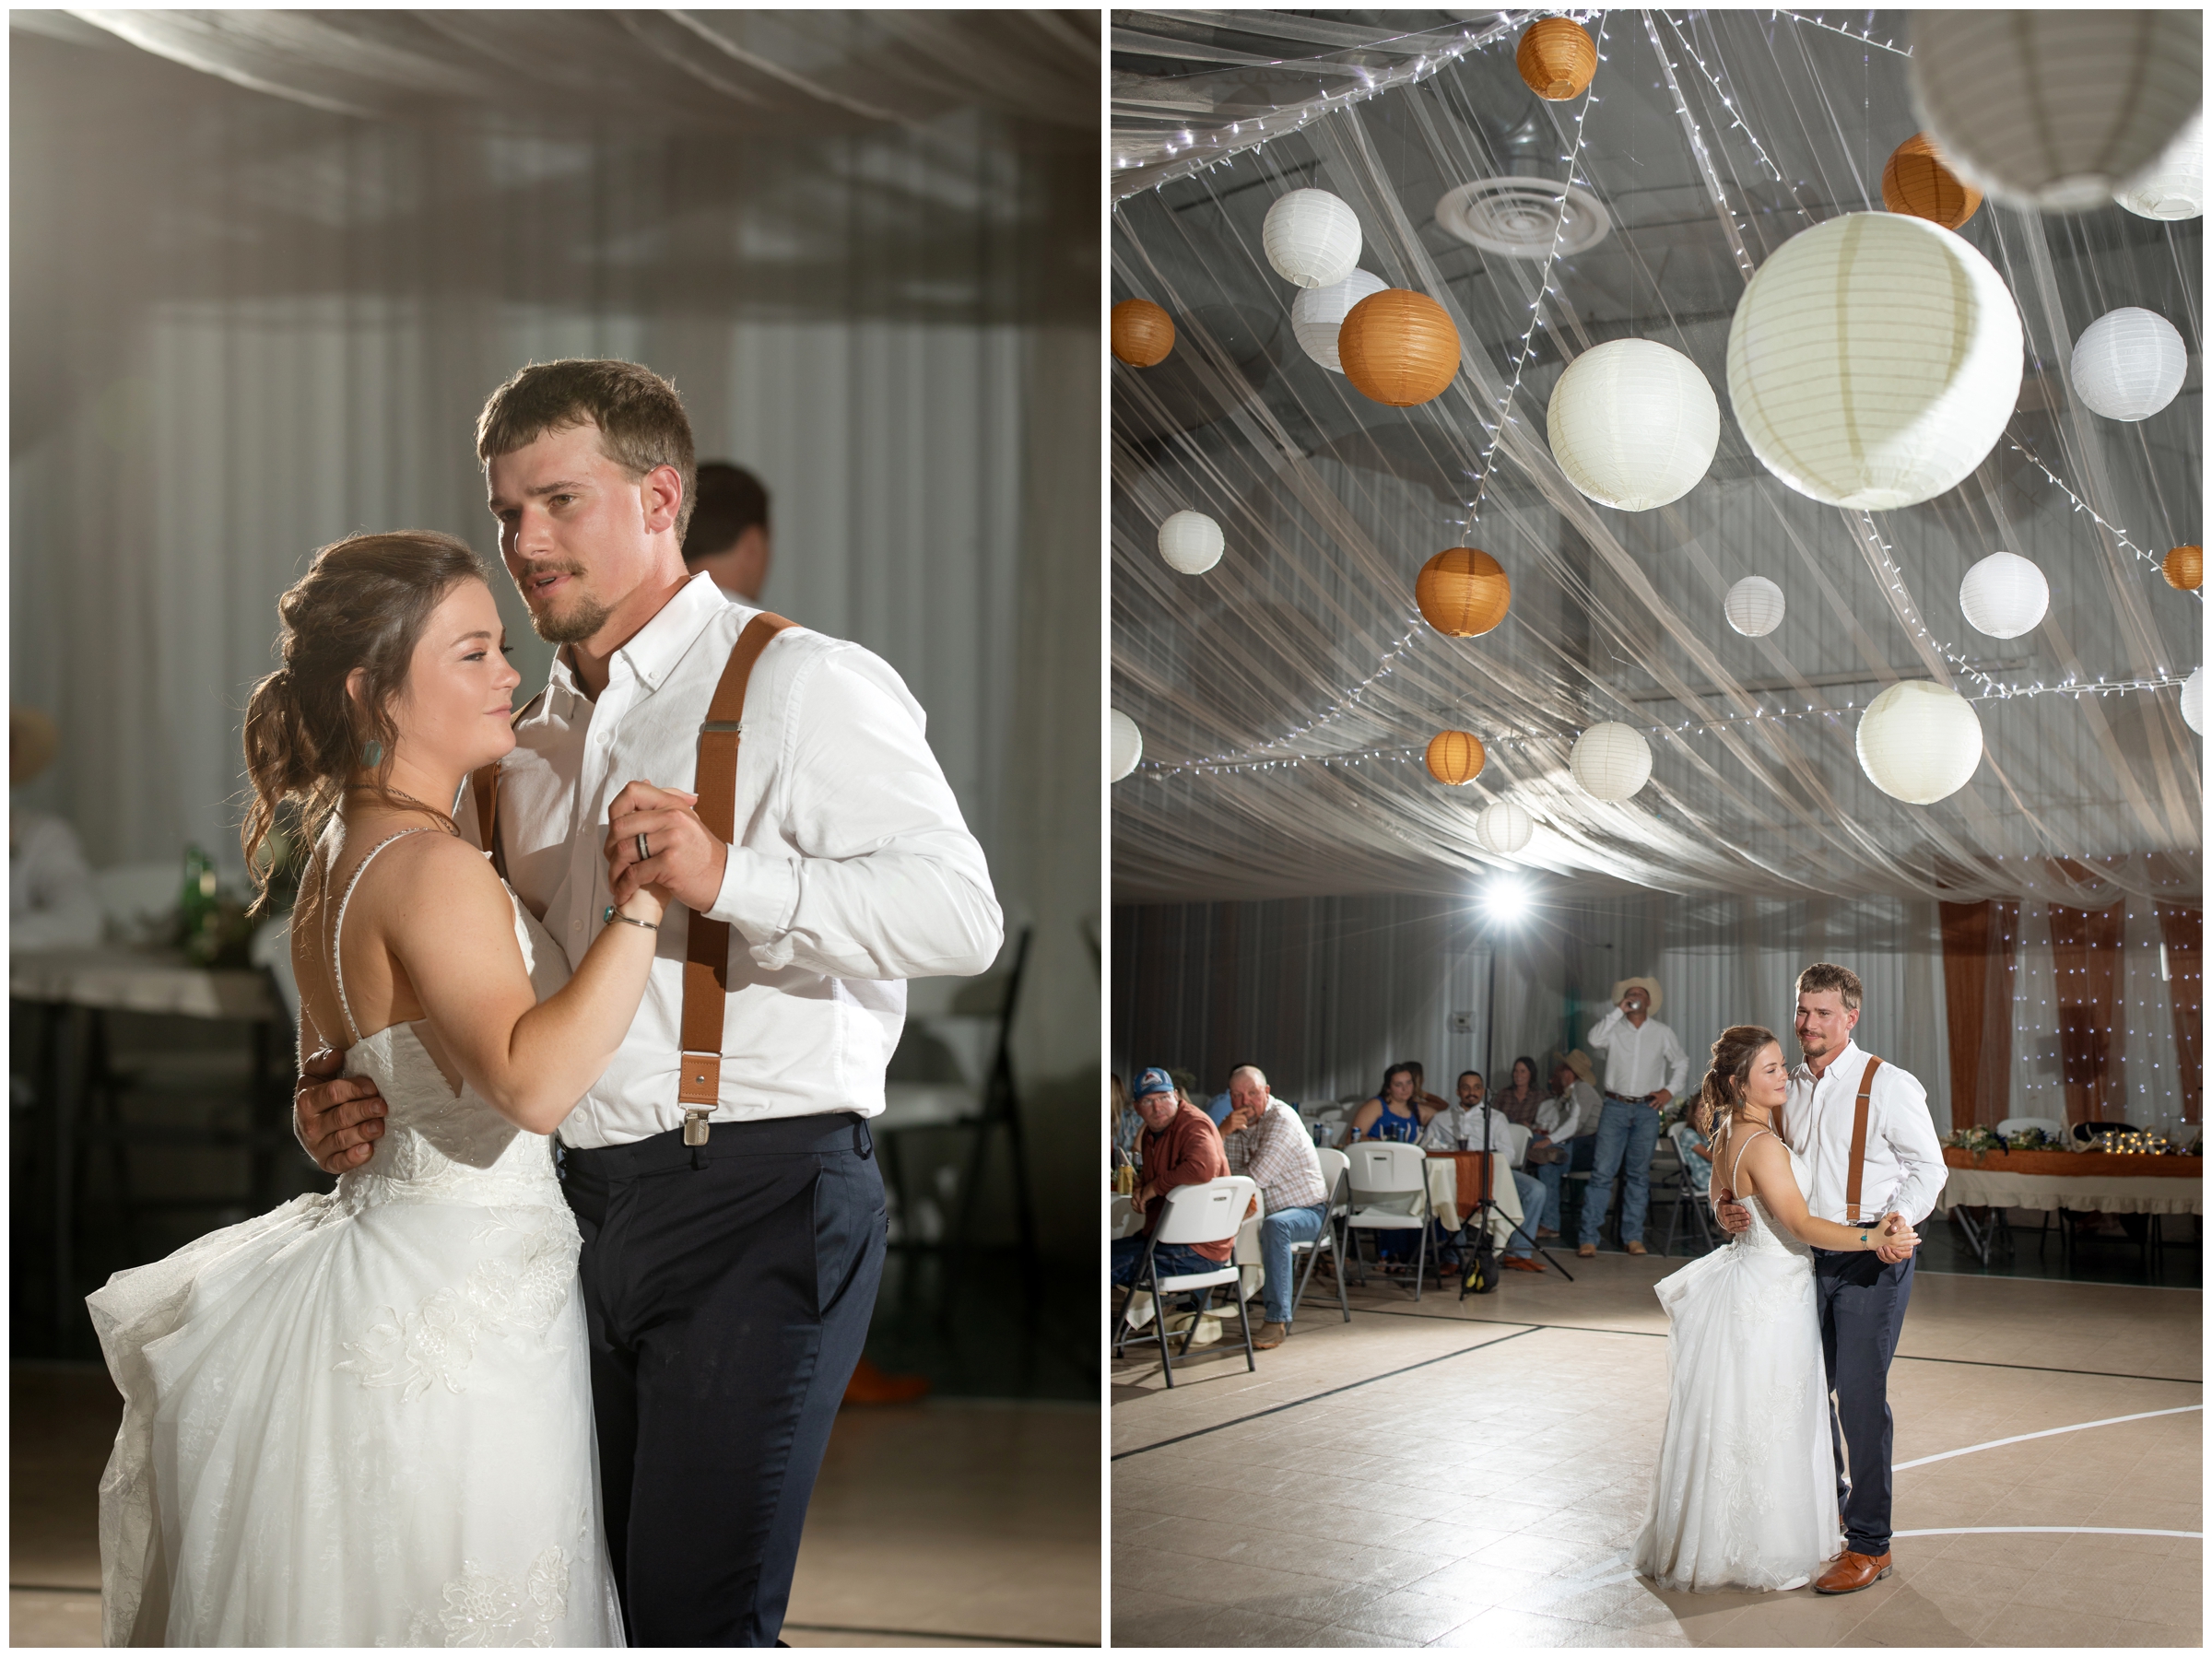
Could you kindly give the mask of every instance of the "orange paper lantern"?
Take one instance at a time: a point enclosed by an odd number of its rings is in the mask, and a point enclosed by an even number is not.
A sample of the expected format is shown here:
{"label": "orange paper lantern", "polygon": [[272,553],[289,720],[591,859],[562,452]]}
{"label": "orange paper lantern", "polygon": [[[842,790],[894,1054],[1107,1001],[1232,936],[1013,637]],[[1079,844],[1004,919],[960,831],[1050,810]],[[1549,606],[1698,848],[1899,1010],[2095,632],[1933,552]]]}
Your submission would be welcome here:
{"label": "orange paper lantern", "polygon": [[1424,564],[1416,584],[1416,599],[1422,617],[1438,631],[1453,637],[1476,637],[1493,629],[1506,616],[1511,599],[1511,581],[1496,559],[1486,552],[1471,547],[1453,547],[1440,553]]}
{"label": "orange paper lantern", "polygon": [[1982,192],[1964,182],[1944,164],[1925,133],[1910,137],[1893,151],[1883,170],[1881,184],[1884,206],[1888,211],[1921,217],[1956,231],[1973,216],[1983,200]]}
{"label": "orange paper lantern", "polygon": [[2162,562],[2162,571],[2169,584],[2179,590],[2196,590],[2202,586],[2204,576],[2203,553],[2200,545],[2185,544],[2172,548]]}
{"label": "orange paper lantern", "polygon": [[1171,352],[1175,340],[1175,328],[1170,314],[1159,305],[1143,299],[1131,299],[1116,304],[1111,310],[1110,339],[1112,355],[1124,363],[1139,368],[1155,366]]}
{"label": "orange paper lantern", "polygon": [[1575,98],[1589,86],[1597,65],[1597,50],[1590,34],[1571,19],[1554,17],[1536,21],[1523,33],[1516,53],[1516,65],[1524,80],[1540,98],[1556,101]]}
{"label": "orange paper lantern", "polygon": [[1387,288],[1363,299],[1347,312],[1338,333],[1339,358],[1347,378],[1368,398],[1387,405],[1403,407],[1425,404],[1441,394],[1456,373],[1460,354],[1459,335],[1442,307],[1428,296],[1409,289]]}
{"label": "orange paper lantern", "polygon": [[1462,731],[1443,731],[1434,736],[1426,749],[1425,763],[1430,772],[1439,781],[1453,786],[1464,785],[1475,780],[1483,769],[1486,757],[1484,746],[1474,734]]}

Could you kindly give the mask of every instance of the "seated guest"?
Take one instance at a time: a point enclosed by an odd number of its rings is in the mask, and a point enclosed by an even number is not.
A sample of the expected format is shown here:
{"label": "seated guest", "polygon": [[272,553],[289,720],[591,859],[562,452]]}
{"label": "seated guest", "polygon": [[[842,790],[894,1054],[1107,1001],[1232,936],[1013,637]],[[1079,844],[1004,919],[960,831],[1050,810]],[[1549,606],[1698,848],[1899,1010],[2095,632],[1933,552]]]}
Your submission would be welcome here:
{"label": "seated guest", "polygon": [[1296,1111],[1272,1098],[1267,1080],[1255,1065],[1240,1066],[1230,1078],[1232,1104],[1223,1140],[1230,1172],[1253,1177],[1259,1189],[1262,1214],[1260,1243],[1265,1271],[1265,1320],[1253,1340],[1254,1347],[1274,1348],[1288,1335],[1296,1281],[1293,1245],[1314,1240],[1326,1222],[1327,1196],[1317,1153]]}
{"label": "seated guest", "polygon": [[1535,1063],[1533,1058],[1524,1056],[1515,1059],[1512,1067],[1510,1086],[1501,1090],[1494,1102],[1509,1120],[1535,1131],[1539,1110],[1545,1096],[1537,1089]]}
{"label": "seated guest", "polygon": [[1344,1144],[1358,1139],[1371,1139],[1414,1144],[1421,1134],[1421,1117],[1414,1100],[1417,1090],[1415,1065],[1400,1063],[1387,1068],[1380,1093],[1364,1103],[1349,1123]]}
{"label": "seated guest", "polygon": [[[19,950],[88,946],[100,943],[103,921],[90,873],[73,827],[59,816],[10,805],[10,948]],[[11,789],[23,787],[43,773],[58,752],[58,729],[52,718],[33,708],[11,704],[10,738]]]}
{"label": "seated guest", "polygon": [[1448,1108],[1448,1101],[1426,1090],[1423,1066],[1418,1061],[1405,1061],[1405,1064],[1413,1074],[1413,1101],[1416,1105],[1424,1128],[1435,1114]]}
{"label": "seated guest", "polygon": [[[1110,1274],[1112,1283],[1127,1287],[1134,1281],[1147,1237],[1158,1224],[1161,1201],[1171,1188],[1225,1178],[1229,1170],[1219,1134],[1204,1112],[1181,1097],[1167,1070],[1147,1067],[1137,1079],[1135,1102],[1145,1129],[1140,1140],[1141,1177],[1130,1200],[1145,1216],[1142,1233],[1111,1241]],[[1234,1238],[1202,1245],[1161,1244],[1154,1253],[1155,1274],[1162,1278],[1218,1268],[1230,1259]]]}
{"label": "seated guest", "polygon": [[1689,1120],[1676,1122],[1669,1130],[1692,1190],[1701,1199],[1709,1196],[1712,1163],[1707,1138]]}
{"label": "seated guest", "polygon": [[1230,1082],[1221,1092],[1215,1096],[1202,1107],[1212,1121],[1226,1133],[1224,1125],[1231,1110],[1235,1073],[1240,1070],[1257,1067],[1247,1061],[1231,1066]]}
{"label": "seated guest", "polygon": [[[1592,1168],[1595,1144],[1595,1130],[1603,1100],[1576,1066],[1575,1059],[1589,1066],[1587,1056],[1578,1052],[1553,1067],[1551,1095],[1538,1107],[1535,1134],[1525,1160],[1547,1190],[1547,1216],[1556,1220],[1559,1216],[1562,1182],[1568,1173]],[[1547,1227],[1542,1235],[1558,1236],[1556,1228]]]}
{"label": "seated guest", "polygon": [[1546,1210],[1546,1189],[1536,1179],[1512,1166],[1513,1125],[1501,1111],[1484,1103],[1483,1080],[1478,1072],[1467,1071],[1458,1077],[1459,1102],[1436,1114],[1420,1142],[1426,1150],[1490,1151],[1494,1158],[1493,1190],[1500,1174],[1508,1169],[1520,1198],[1524,1217],[1521,1228],[1505,1243],[1505,1263],[1514,1269],[1540,1272],[1545,1268],[1533,1259],[1534,1240]]}

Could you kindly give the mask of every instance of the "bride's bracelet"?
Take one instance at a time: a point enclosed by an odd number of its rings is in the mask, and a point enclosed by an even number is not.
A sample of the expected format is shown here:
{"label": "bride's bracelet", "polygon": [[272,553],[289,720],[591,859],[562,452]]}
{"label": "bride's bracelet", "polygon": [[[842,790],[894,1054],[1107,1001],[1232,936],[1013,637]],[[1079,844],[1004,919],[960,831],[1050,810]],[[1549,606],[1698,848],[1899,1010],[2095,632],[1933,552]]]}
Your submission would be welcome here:
{"label": "bride's bracelet", "polygon": [[634,918],[622,913],[611,903],[603,911],[603,923],[622,923],[658,934],[658,923]]}

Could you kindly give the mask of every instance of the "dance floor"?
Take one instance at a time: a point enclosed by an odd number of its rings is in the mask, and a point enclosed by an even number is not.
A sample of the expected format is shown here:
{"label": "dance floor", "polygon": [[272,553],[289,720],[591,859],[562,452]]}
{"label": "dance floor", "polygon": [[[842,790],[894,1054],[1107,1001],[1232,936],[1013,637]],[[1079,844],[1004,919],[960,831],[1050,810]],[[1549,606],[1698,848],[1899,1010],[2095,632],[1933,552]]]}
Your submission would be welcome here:
{"label": "dance floor", "polygon": [[1497,1294],[1469,1300],[1374,1280],[1353,1293],[1353,1322],[1311,1294],[1295,1334],[1248,1374],[1232,1318],[1221,1345],[1197,1349],[1163,1390],[1156,1349],[1133,1345],[1113,1369],[1111,1429],[1112,1638],[1117,1645],[1551,1646],[2202,1646],[2202,1323],[2200,1290],[1920,1274],[1894,1367],[1896,1570],[1856,1595],[1661,1592],[1627,1569],[1648,1495],[1667,1390],[1665,1322],[1651,1286],[1681,1262],[1567,1254],[1577,1281],[1509,1272]]}
{"label": "dance floor", "polygon": [[[1096,1644],[1099,1639],[1099,1422],[1095,1405],[958,1399],[918,1405],[848,1409],[841,1415],[809,1514],[784,1637],[792,1646]],[[121,1406],[98,1366],[17,1365],[11,1371],[10,1644],[86,1647],[100,1644],[97,1486]]]}

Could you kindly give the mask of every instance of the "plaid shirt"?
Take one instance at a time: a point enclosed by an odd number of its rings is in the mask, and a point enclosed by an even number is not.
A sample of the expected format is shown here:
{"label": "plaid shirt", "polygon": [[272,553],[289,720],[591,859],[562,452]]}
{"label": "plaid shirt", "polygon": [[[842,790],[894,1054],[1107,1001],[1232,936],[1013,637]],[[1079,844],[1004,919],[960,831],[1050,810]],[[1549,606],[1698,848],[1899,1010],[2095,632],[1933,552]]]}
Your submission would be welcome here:
{"label": "plaid shirt", "polygon": [[1260,1188],[1265,1213],[1317,1205],[1327,1199],[1316,1150],[1300,1116],[1286,1104],[1274,1100],[1250,1128],[1223,1136],[1230,1173],[1249,1175]]}

